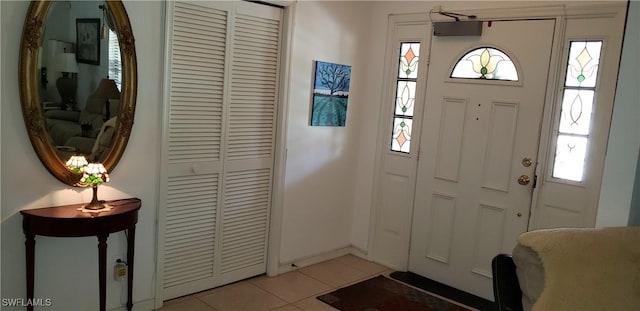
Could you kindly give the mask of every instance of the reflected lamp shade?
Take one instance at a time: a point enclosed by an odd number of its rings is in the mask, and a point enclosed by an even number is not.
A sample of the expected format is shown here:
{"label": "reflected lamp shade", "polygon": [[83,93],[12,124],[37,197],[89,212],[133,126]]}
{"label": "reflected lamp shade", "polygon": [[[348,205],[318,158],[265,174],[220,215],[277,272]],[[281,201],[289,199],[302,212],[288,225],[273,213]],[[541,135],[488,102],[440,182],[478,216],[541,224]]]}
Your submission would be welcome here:
{"label": "reflected lamp shade", "polygon": [[97,98],[104,98],[106,102],[105,103],[105,114],[104,121],[105,121],[111,118],[110,108],[110,104],[109,99],[120,99],[120,93],[116,84],[114,80],[110,79],[102,79],[99,84],[93,96]]}
{"label": "reflected lamp shade", "polygon": [[99,84],[94,94],[94,97],[110,99],[120,99],[120,93],[114,80],[110,79],[102,79]]}
{"label": "reflected lamp shade", "polygon": [[53,69],[60,72],[67,73],[78,73],[79,69],[78,65],[76,61],[76,55],[73,53],[60,53],[56,55],[56,59],[55,64]]}
{"label": "reflected lamp shade", "polygon": [[83,173],[84,169],[88,164],[88,162],[84,156],[77,155],[73,155],[66,163],[66,167],[70,170],[75,173]]}

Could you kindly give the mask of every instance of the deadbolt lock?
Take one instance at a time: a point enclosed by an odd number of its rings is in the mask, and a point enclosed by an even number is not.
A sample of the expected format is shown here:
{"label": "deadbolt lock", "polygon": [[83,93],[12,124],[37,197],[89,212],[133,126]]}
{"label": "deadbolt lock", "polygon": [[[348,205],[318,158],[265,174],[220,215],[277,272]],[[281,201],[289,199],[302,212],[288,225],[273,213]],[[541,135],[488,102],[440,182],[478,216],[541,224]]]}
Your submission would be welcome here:
{"label": "deadbolt lock", "polygon": [[521,185],[525,185],[529,184],[530,180],[530,177],[526,175],[521,175],[518,179],[518,183]]}
{"label": "deadbolt lock", "polygon": [[522,159],[522,165],[525,167],[530,167],[532,164],[532,159],[528,157],[526,157]]}

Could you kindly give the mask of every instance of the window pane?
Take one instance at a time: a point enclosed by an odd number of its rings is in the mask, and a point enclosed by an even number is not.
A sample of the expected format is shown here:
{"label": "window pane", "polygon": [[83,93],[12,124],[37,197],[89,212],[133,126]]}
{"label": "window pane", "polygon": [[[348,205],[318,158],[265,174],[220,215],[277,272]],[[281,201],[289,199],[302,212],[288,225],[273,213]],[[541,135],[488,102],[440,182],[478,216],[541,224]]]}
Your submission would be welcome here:
{"label": "window pane", "polygon": [[512,60],[506,54],[499,50],[492,48],[484,47],[472,51],[464,55],[455,65],[450,77],[455,78],[487,79],[498,80],[518,81],[518,73]]}
{"label": "window pane", "polygon": [[400,54],[399,69],[398,78],[417,78],[419,55],[420,47],[420,43],[401,43]]}
{"label": "window pane", "polygon": [[565,89],[562,106],[559,131],[562,133],[587,135],[589,132],[591,117],[594,95],[594,91],[588,90]]}
{"label": "window pane", "polygon": [[121,90],[122,76],[122,63],[121,58],[118,38],[116,33],[110,30],[109,29],[108,36],[108,77],[113,80],[114,80],[119,90]]}
{"label": "window pane", "polygon": [[395,115],[406,116],[413,116],[414,110],[415,94],[416,86],[416,82],[410,81],[397,81],[397,90],[395,111]]}
{"label": "window pane", "polygon": [[392,137],[392,145],[391,150],[400,152],[409,153],[410,149],[411,135],[412,119],[402,118],[394,118],[393,132]]}
{"label": "window pane", "polygon": [[601,53],[602,41],[572,41],[570,45],[565,86],[595,87],[599,64],[600,54]]}
{"label": "window pane", "polygon": [[587,138],[585,137],[563,135],[559,135],[557,142],[553,173],[553,177],[571,180],[574,181],[582,181],[587,142]]}

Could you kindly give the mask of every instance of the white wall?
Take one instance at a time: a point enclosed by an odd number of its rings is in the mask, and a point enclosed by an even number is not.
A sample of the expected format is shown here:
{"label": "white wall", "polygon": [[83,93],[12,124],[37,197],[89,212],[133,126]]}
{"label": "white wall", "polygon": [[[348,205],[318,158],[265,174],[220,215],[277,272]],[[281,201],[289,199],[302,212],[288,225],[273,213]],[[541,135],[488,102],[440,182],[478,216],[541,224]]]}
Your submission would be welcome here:
{"label": "white wall", "polygon": [[[24,237],[22,233],[20,209],[86,202],[91,200],[91,190],[82,190],[69,187],[56,180],[40,163],[29,142],[21,112],[17,77],[19,46],[25,14],[29,3],[25,1],[14,2],[2,1],[2,41],[1,45],[2,51],[1,147],[2,187],[1,191],[2,241],[2,298],[14,298],[25,297]],[[125,6],[132,24],[138,58],[138,94],[135,121],[128,146],[120,162],[112,174],[111,182],[99,188],[99,199],[113,199],[129,197],[140,197],[143,204],[136,233],[136,245],[134,295],[134,303],[154,299],[154,276],[156,255],[155,244],[160,127],[161,113],[162,62],[164,3],[159,1],[126,1]],[[35,293],[37,297],[52,298],[55,310],[87,310],[98,309],[97,239],[93,237],[79,238],[60,238],[36,237],[36,282]],[[126,254],[125,235],[121,232],[110,236],[108,242],[108,256],[109,266]],[[121,289],[119,283],[109,280],[107,291],[107,308],[112,309],[121,305]]]}
{"label": "white wall", "polygon": [[[78,63],[79,71],[77,75],[78,83],[77,96],[76,98],[80,111],[85,107],[87,98],[95,91],[100,81],[108,76],[108,40],[100,40],[99,60],[100,64],[96,65],[83,63]],[[73,1],[71,4],[70,15],[72,22],[70,23],[71,29],[68,30],[72,37],[71,42],[75,43],[77,34],[76,29],[76,24],[75,20],[78,18],[89,18],[93,19],[97,18],[101,20],[101,27],[103,12],[98,6],[103,2],[89,1]]]}
{"label": "white wall", "polygon": [[626,226],[628,222],[638,162],[638,153],[640,149],[640,89],[639,85],[640,77],[640,63],[636,60],[640,52],[640,1],[631,1],[628,13],[618,82],[606,157],[603,179],[596,224],[597,227]]}
{"label": "white wall", "polygon": [[[372,103],[365,100],[371,89],[366,83],[369,65],[366,61],[370,2],[301,1],[297,3],[295,9],[289,92],[286,171],[280,263],[288,263],[351,245],[352,212],[355,193],[358,151],[362,143],[359,138],[362,124]],[[309,125],[311,104],[313,60],[352,65],[352,75],[345,127],[318,127]]]}

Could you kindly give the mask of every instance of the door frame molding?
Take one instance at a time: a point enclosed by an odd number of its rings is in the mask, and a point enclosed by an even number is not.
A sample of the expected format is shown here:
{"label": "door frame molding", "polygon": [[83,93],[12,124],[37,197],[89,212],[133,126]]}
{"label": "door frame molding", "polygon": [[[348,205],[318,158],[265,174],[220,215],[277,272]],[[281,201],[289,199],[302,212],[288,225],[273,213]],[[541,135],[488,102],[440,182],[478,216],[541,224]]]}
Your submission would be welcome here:
{"label": "door frame molding", "polygon": [[[593,18],[613,18],[624,12],[627,6],[625,2],[620,2],[601,4],[577,4],[571,3],[535,6],[524,6],[505,8],[490,8],[463,10],[455,10],[464,14],[478,16],[477,20],[482,21],[496,20],[549,19],[555,19],[556,23],[550,59],[549,77],[546,87],[545,101],[541,125],[539,129],[538,160],[535,172],[541,182],[546,172],[546,168],[550,159],[548,155],[552,140],[554,120],[558,103],[557,96],[560,89],[557,84],[562,74],[565,36],[567,20]],[[380,104],[375,165],[369,232],[368,254],[372,260],[380,262],[380,250],[376,250],[376,231],[380,216],[384,214],[383,208],[377,201],[381,187],[384,164],[385,147],[388,143],[388,134],[385,126],[388,121],[390,109],[388,103],[384,102]],[[419,18],[426,14],[412,13],[408,14],[390,14],[387,33],[383,83],[380,98],[387,99],[389,91],[388,86],[390,77],[386,76],[390,69],[390,43],[394,35],[393,30],[400,25],[420,22]],[[535,187],[532,196],[529,217],[529,229],[531,225],[531,221],[535,216],[535,207],[538,201],[540,187]],[[402,262],[396,263],[393,268],[405,271],[408,269],[409,251],[407,251]],[[427,14],[427,23],[430,30],[434,21],[451,20],[444,17]],[[406,225],[411,233],[411,218]],[[411,211],[413,211],[416,200],[412,199]],[[430,46],[425,57],[430,58]],[[427,83],[429,77],[427,72],[427,78],[423,83]],[[415,186],[412,193],[415,197]],[[413,169],[418,169],[416,164]],[[407,242],[410,243],[410,235]]]}

